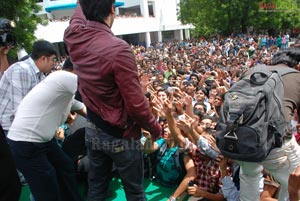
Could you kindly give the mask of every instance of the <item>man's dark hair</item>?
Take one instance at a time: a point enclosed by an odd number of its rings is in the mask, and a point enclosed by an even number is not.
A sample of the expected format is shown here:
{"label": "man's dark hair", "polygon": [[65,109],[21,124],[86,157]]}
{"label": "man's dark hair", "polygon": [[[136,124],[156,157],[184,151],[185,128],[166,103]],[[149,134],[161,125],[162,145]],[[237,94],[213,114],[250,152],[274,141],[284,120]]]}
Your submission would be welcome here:
{"label": "man's dark hair", "polygon": [[205,119],[208,119],[213,121],[213,117],[212,117],[209,115],[203,115],[201,119],[201,121]]}
{"label": "man's dark hair", "polygon": [[190,81],[192,77],[196,77],[196,78],[199,83],[200,79],[199,76],[197,74],[193,73],[192,73],[189,78]]}
{"label": "man's dark hair", "polygon": [[104,23],[104,20],[109,16],[111,9],[112,6],[115,2],[115,0],[80,0],[80,4],[83,12],[87,20],[91,21],[95,21],[99,22]]}
{"label": "man's dark hair", "polygon": [[176,81],[176,76],[171,74],[172,75],[169,75],[167,79],[169,80],[170,78],[174,78]]}
{"label": "man's dark hair", "polygon": [[209,94],[207,89],[204,87],[199,87],[201,88],[197,88],[196,91],[200,91],[200,90],[204,93],[207,98]]}
{"label": "man's dark hair", "polygon": [[35,60],[39,59],[41,56],[45,56],[49,57],[53,55],[57,55],[57,53],[56,49],[53,44],[47,41],[43,40],[38,40],[40,41],[36,41],[33,45],[31,56],[32,59]]}
{"label": "man's dark hair", "polygon": [[161,88],[157,90],[156,93],[157,94],[160,92],[165,92],[167,96],[169,96],[169,92],[164,88]]}
{"label": "man's dark hair", "polygon": [[181,70],[181,69],[176,72],[180,75],[184,75],[185,74],[184,70]]}
{"label": "man's dark hair", "polygon": [[218,92],[216,95],[217,98],[217,96],[223,99],[221,100],[224,101],[224,98],[225,94],[223,93]]}
{"label": "man's dark hair", "polygon": [[297,65],[299,63],[300,59],[300,47],[291,47],[280,51],[275,55],[274,56],[272,60],[272,65],[283,64],[285,64],[289,66],[289,67],[293,67]]}
{"label": "man's dark hair", "polygon": [[[200,102],[196,102],[194,106],[193,105],[193,109],[194,113],[196,109],[195,110],[195,106],[199,105],[202,106],[203,106],[205,114],[206,114],[207,110],[207,107],[204,103]],[[203,115],[204,115],[204,114],[203,113]]]}
{"label": "man's dark hair", "polygon": [[199,110],[195,110],[194,108],[193,113],[193,114],[198,116],[200,120],[201,119],[203,119],[201,118],[205,115]]}
{"label": "man's dark hair", "polygon": [[63,70],[71,72],[73,71],[73,64],[70,59],[70,57],[68,57],[65,61],[62,68]]}

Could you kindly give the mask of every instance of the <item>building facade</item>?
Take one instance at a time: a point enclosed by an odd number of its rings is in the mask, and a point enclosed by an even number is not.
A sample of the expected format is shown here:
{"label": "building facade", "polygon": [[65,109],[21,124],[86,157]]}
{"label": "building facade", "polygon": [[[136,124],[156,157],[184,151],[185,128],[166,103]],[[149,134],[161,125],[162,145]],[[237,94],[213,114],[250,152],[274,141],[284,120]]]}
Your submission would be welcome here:
{"label": "building facade", "polygon": [[[123,0],[125,5],[116,9],[116,17],[112,29],[114,34],[131,44],[138,45],[142,45],[149,47],[152,43],[166,41],[175,39],[179,40],[190,39],[190,29],[194,27],[190,25],[184,25],[178,20],[177,13],[179,10],[179,5],[180,0]],[[76,7],[76,0],[41,0],[38,4],[42,6],[42,11],[37,14],[50,20],[46,26],[38,25],[35,35],[38,39],[44,39],[54,43],[59,43],[63,41],[63,34],[69,23],[69,20],[73,13]]]}

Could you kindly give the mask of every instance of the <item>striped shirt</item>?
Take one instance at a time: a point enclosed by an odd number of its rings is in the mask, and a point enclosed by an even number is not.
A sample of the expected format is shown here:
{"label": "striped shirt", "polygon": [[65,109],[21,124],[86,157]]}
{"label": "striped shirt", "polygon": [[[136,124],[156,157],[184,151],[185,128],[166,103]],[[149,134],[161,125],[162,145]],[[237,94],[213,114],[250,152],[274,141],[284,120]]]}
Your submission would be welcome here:
{"label": "striped shirt", "polygon": [[9,67],[6,71],[2,76],[0,82],[0,124],[4,130],[9,130],[15,115],[18,106],[27,93],[42,80],[45,78],[44,74],[40,71],[32,59],[31,57],[26,60],[22,61],[16,63]]}

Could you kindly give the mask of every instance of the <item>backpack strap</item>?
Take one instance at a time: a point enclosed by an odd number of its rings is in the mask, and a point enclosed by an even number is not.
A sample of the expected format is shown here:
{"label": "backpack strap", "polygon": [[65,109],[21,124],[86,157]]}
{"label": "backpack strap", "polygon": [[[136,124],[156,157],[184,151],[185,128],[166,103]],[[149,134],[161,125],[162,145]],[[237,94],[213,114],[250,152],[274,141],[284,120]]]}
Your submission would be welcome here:
{"label": "backpack strap", "polygon": [[180,157],[183,152],[184,154],[184,148],[180,148],[178,147],[176,151],[173,155],[173,156],[175,163],[176,166],[178,171],[181,173],[182,171],[182,162],[180,161],[181,159],[181,157]]}
{"label": "backpack strap", "polygon": [[[175,162],[175,164],[178,170],[180,171],[182,170],[182,166],[180,162],[180,155],[182,152],[183,154],[185,150],[184,148],[180,148],[178,147],[175,152],[174,152],[172,156]],[[165,141],[160,148],[159,151],[159,153],[157,159],[158,160],[160,160],[167,149],[167,144]]]}
{"label": "backpack strap", "polygon": [[157,160],[160,160],[165,152],[167,148],[167,144],[165,141],[160,148],[159,151],[158,155]]}
{"label": "backpack strap", "polygon": [[275,70],[280,76],[283,76],[287,74],[294,73],[299,73],[299,71],[293,68],[289,67],[281,67]]}
{"label": "backpack strap", "polygon": [[253,73],[257,71],[276,72],[281,76],[292,73],[299,73],[299,71],[293,68],[286,66],[278,66],[280,65],[274,66],[268,66],[264,64],[259,64],[254,67],[249,69],[248,71],[243,74],[243,77],[249,73]]}

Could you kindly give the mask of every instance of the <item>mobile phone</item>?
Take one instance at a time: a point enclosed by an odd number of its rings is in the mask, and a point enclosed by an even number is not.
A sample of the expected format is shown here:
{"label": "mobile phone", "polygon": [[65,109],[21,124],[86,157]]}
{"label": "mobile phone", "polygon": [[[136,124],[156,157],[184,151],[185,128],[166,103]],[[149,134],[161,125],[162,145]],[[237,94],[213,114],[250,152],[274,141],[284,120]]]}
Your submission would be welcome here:
{"label": "mobile phone", "polygon": [[179,120],[184,121],[185,121],[185,116],[183,115],[179,115],[178,118]]}
{"label": "mobile phone", "polygon": [[194,183],[191,179],[188,183],[188,186],[192,187],[193,185],[194,187]]}
{"label": "mobile phone", "polygon": [[173,87],[168,87],[167,90],[169,93],[174,93],[174,91],[175,91]]}

